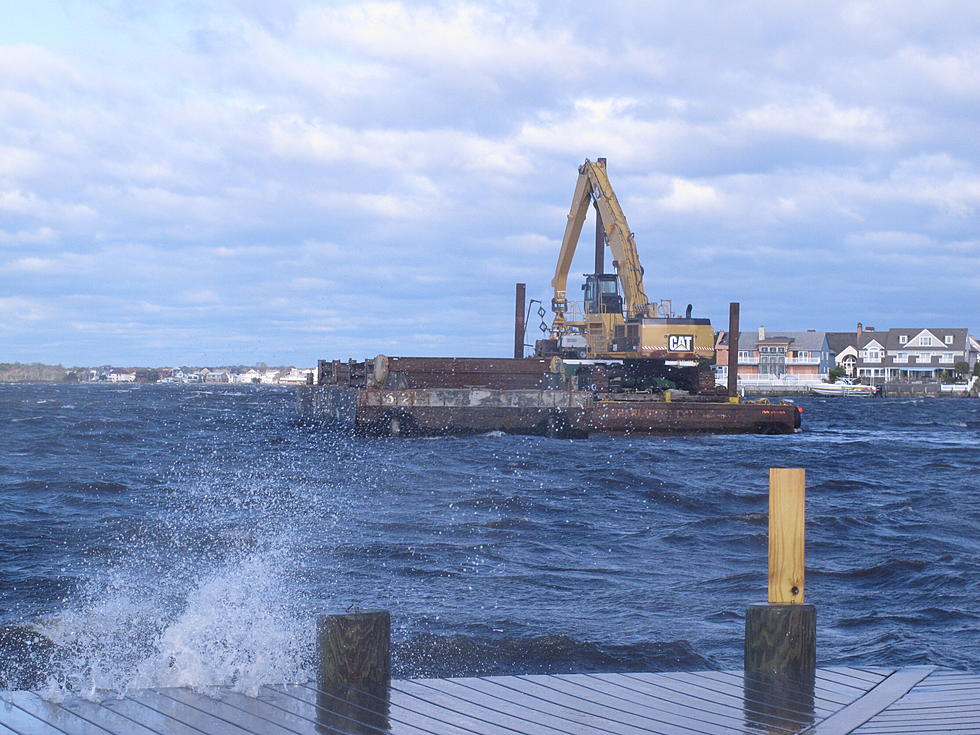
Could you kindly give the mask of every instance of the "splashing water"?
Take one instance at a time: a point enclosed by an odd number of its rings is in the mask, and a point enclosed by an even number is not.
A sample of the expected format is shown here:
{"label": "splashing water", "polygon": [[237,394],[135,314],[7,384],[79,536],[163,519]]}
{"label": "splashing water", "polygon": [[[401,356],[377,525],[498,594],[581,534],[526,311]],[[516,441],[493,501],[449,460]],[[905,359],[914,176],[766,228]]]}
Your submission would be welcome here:
{"label": "splashing water", "polygon": [[281,452],[265,433],[253,433],[240,421],[227,432],[239,442],[254,443],[249,463],[242,463],[242,454],[215,450],[211,439],[181,446],[172,469],[142,485],[141,495],[131,500],[141,505],[138,522],[118,526],[110,536],[111,553],[97,555],[82,572],[83,582],[65,598],[62,610],[35,620],[32,627],[55,645],[54,661],[38,662],[36,669],[44,671],[42,695],[58,700],[71,693],[93,698],[149,687],[183,686],[198,689],[219,684],[252,695],[264,684],[309,681],[312,668],[313,618],[330,600],[313,600],[302,578],[316,547],[312,542],[336,523],[339,490],[333,478],[325,483],[320,463],[343,463],[322,445],[304,456],[321,471],[315,474],[292,452]]}
{"label": "splashing water", "polygon": [[298,617],[289,602],[291,592],[276,573],[281,566],[280,554],[256,554],[210,572],[193,587],[175,610],[172,601],[153,593],[151,580],[118,579],[99,594],[89,591],[87,604],[42,622],[39,630],[61,649],[64,661],[56,675],[50,676],[42,689],[43,696],[58,700],[70,691],[96,700],[104,694],[157,686],[185,686],[199,689],[211,685],[223,685],[254,695],[264,683],[305,681],[309,679],[308,653],[312,644],[311,626]]}

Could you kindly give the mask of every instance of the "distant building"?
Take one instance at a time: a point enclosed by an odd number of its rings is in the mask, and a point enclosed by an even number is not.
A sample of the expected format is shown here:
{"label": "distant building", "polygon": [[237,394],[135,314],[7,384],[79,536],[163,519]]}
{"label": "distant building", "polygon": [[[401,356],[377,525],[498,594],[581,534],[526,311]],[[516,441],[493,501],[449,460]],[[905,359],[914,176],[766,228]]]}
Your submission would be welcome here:
{"label": "distant building", "polygon": [[286,385],[304,385],[312,381],[313,369],[303,369],[291,368],[287,373],[279,378],[279,383]]}
{"label": "distant building", "polygon": [[972,371],[980,354],[980,342],[969,335],[967,328],[896,328],[881,332],[858,323],[855,332],[841,333],[830,333],[832,342],[839,348],[836,359],[837,364],[847,375],[874,380],[935,380],[954,371],[956,364],[966,363],[968,372]]}
{"label": "distant building", "polygon": [[256,370],[251,369],[243,373],[238,373],[233,376],[233,382],[240,384],[257,384],[262,382],[262,374]]}
{"label": "distant building", "polygon": [[136,382],[137,376],[135,371],[122,369],[112,369],[108,375],[108,381],[113,383]]}
{"label": "distant building", "polygon": [[267,369],[261,376],[260,382],[263,384],[277,384],[279,381],[280,371],[275,369]]}
{"label": "distant building", "polygon": [[[760,326],[756,332],[740,332],[738,343],[738,371],[740,377],[760,375],[779,376],[794,376],[801,379],[817,380],[826,376],[834,365],[834,356],[829,345],[826,332],[816,330],[768,332],[765,327]],[[717,374],[719,378],[727,378],[729,332],[720,332],[716,344]]]}

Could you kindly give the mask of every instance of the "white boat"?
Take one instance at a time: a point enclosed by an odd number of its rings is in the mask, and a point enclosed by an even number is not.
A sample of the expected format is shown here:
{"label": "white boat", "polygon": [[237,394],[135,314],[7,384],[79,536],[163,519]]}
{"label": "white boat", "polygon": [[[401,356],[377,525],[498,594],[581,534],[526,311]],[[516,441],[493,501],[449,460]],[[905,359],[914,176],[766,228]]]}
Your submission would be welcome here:
{"label": "white boat", "polygon": [[830,383],[809,387],[812,394],[824,396],[863,396],[870,397],[876,395],[877,389],[875,386],[839,382],[835,383]]}

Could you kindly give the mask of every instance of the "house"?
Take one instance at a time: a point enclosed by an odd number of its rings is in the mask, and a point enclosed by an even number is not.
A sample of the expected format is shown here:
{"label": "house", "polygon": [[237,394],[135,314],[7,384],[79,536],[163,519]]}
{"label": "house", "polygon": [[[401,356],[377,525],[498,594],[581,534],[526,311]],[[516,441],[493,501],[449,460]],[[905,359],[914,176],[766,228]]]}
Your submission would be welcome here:
{"label": "house", "polygon": [[967,328],[894,328],[887,331],[879,331],[858,323],[854,333],[832,333],[832,341],[847,342],[846,346],[837,353],[837,365],[849,375],[872,380],[937,380],[952,373],[958,364],[966,364],[968,373],[973,370],[980,354],[980,343],[969,335]]}
{"label": "house", "polygon": [[135,370],[117,369],[112,369],[108,375],[108,381],[113,383],[136,382],[137,376]]}
{"label": "house", "polygon": [[[738,343],[738,370],[740,378],[750,376],[794,376],[800,379],[818,380],[824,378],[834,365],[833,354],[828,343],[826,332],[816,330],[768,332],[764,326],[760,326],[757,332],[740,332]],[[727,378],[729,333],[720,332],[716,341],[716,374],[719,379]]]}
{"label": "house", "polygon": [[305,385],[312,382],[313,370],[309,369],[290,368],[288,372],[279,378],[279,383],[285,385]]}
{"label": "house", "polygon": [[280,375],[280,371],[276,369],[266,369],[261,376],[260,382],[263,384],[278,384]]}
{"label": "house", "polygon": [[251,369],[243,373],[238,373],[233,376],[233,382],[241,384],[256,384],[261,383],[262,373],[254,369]]}

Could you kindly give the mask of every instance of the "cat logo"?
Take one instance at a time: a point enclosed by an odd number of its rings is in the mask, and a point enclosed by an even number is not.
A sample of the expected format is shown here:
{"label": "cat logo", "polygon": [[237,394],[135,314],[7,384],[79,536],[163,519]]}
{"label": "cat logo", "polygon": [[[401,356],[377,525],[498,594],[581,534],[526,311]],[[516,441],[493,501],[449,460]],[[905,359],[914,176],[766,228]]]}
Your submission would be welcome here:
{"label": "cat logo", "polygon": [[674,352],[693,352],[694,335],[668,335],[668,350]]}

